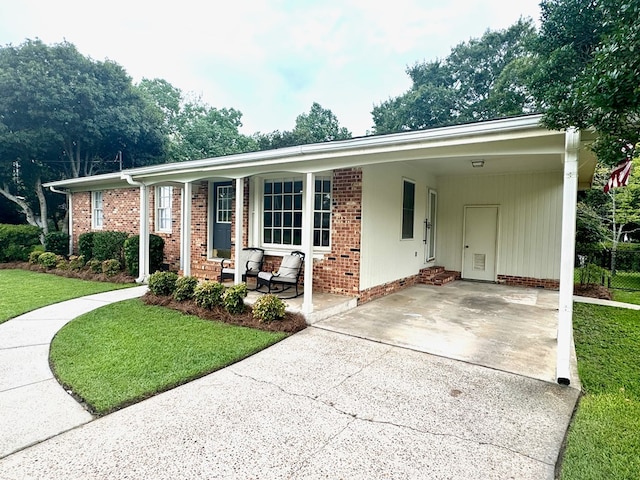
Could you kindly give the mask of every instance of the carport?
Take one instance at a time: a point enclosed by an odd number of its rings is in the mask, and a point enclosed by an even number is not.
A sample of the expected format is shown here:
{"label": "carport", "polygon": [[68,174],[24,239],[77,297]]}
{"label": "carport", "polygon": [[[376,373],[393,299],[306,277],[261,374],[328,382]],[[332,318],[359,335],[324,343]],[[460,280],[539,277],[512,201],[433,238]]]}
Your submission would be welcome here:
{"label": "carport", "polygon": [[[558,291],[508,286],[480,282],[456,281],[443,286],[416,285],[316,323],[315,327],[382,343],[411,349],[473,364],[550,382],[556,382],[557,329],[558,323]],[[579,389],[575,352],[572,344],[571,355],[572,385]]]}

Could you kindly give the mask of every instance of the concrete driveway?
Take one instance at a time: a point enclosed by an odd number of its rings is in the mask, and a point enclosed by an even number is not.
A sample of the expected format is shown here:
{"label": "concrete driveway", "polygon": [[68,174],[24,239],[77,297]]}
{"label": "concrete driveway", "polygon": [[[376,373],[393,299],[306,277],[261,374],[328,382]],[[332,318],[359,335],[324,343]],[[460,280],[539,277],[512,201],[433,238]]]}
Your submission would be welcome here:
{"label": "concrete driveway", "polygon": [[0,460],[0,479],[103,479],[192,478],[289,479],[341,478],[358,479],[386,478],[467,479],[553,479],[558,453],[578,395],[578,390],[546,381],[315,327],[311,327],[237,364],[16,453]]}

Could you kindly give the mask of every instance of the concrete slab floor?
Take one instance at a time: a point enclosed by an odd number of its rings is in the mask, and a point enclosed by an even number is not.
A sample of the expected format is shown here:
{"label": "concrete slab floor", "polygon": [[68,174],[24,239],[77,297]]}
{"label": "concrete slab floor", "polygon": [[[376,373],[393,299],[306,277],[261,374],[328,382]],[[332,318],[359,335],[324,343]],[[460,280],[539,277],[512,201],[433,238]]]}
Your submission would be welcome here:
{"label": "concrete slab floor", "polygon": [[[360,306],[356,309],[318,322],[316,327],[471,363],[555,383],[558,295],[556,291],[463,281],[457,281],[443,286],[417,285]],[[572,387],[580,388],[574,355],[574,374],[572,378]]]}

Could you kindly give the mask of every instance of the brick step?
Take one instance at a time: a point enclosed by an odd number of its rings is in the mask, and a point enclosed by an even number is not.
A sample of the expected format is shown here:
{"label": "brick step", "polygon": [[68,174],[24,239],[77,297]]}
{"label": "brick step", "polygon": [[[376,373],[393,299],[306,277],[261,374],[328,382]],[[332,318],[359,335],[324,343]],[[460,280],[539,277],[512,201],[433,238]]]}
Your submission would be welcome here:
{"label": "brick step", "polygon": [[457,279],[457,272],[452,272],[443,270],[443,271],[435,275],[428,279],[423,280],[424,284],[438,286],[444,285],[453,281]]}
{"label": "brick step", "polygon": [[420,271],[420,275],[422,280],[429,280],[435,276],[445,272],[445,271],[444,267],[440,266],[434,266],[427,268],[423,269]]}

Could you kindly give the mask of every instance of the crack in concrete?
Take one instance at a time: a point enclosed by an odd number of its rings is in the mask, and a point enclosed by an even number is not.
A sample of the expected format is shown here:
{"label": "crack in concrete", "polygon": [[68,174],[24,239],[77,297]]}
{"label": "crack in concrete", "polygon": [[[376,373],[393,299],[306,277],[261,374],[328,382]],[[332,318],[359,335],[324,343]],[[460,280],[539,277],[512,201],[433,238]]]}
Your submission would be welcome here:
{"label": "crack in concrete", "polygon": [[[554,466],[555,463],[546,461],[508,447],[490,442],[471,439],[451,433],[435,432],[421,429],[408,425],[385,420],[378,420],[371,418],[360,417],[357,413],[353,413],[339,408],[332,402],[327,400],[321,400],[320,398],[324,393],[315,396],[287,391],[286,389],[272,382],[245,375],[232,371],[234,375],[271,386],[278,389],[287,395],[305,398],[314,402],[319,402],[341,414],[353,418],[345,426],[333,435],[320,447],[314,451],[312,455],[316,454],[328,446],[331,441],[343,432],[356,421],[366,422],[374,424],[387,425],[402,429],[409,430],[420,434],[443,437],[454,438],[467,443],[476,444],[482,446],[489,446],[503,450],[543,464],[549,466]],[[334,389],[341,385],[348,379],[361,372],[367,367],[389,352],[387,350],[383,354],[360,369],[344,378],[341,382],[334,386],[329,390]],[[308,457],[301,462],[299,470],[302,466],[311,457]]]}

